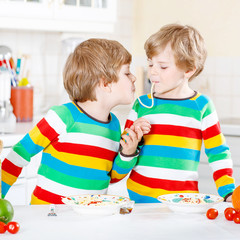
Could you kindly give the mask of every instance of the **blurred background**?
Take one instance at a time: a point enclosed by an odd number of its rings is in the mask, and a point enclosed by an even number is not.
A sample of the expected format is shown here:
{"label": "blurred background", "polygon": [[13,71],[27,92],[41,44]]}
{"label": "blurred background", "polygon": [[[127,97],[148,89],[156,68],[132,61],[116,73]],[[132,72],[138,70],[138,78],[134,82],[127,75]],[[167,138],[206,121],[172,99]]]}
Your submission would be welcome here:
{"label": "blurred background", "polygon": [[158,30],[162,26],[169,23],[189,24],[197,28],[205,39],[208,52],[208,56],[204,72],[192,84],[194,88],[211,96],[215,103],[220,118],[240,118],[239,104],[240,100],[240,32],[239,28],[240,16],[240,0],[234,0],[170,0],[166,1],[162,0],[33,0],[0,0],[0,45],[7,45],[12,51],[12,55],[15,60],[22,55],[28,55],[28,79],[34,87],[34,114],[38,115],[46,112],[50,106],[66,101],[62,83],[62,69],[66,58],[78,43],[91,37],[115,39],[121,42],[133,55],[132,71],[139,77],[137,84],[139,95],[144,91],[141,68],[146,68],[146,58],[143,47],[144,43],[149,36]]}
{"label": "blurred background", "polygon": [[[137,77],[137,89],[136,96],[148,92],[150,86],[146,78],[147,61],[143,47],[146,40],[149,36],[157,31],[165,24],[176,23],[192,25],[199,30],[205,40],[208,52],[208,56],[204,71],[191,84],[194,89],[210,96],[214,101],[227,142],[231,149],[234,161],[236,179],[239,184],[240,160],[240,154],[238,149],[240,142],[240,52],[240,31],[239,27],[240,17],[240,0],[234,0],[122,0],[0,0],[0,45],[10,47],[12,58],[16,65],[18,59],[25,59],[24,79],[34,88],[33,105],[33,123],[40,119],[51,106],[61,104],[69,100],[64,90],[62,80],[62,70],[67,57],[80,42],[92,37],[114,39],[123,44],[133,55],[132,71]],[[203,155],[203,163],[200,167],[200,177],[202,177],[200,187],[201,191],[216,193],[212,177],[207,165],[207,161]],[[127,106],[119,106],[114,110],[123,125],[132,105]],[[23,135],[10,141],[5,140],[5,146],[10,147]],[[30,179],[36,175],[27,175]],[[24,191],[31,192],[27,187]],[[21,124],[21,130],[25,129]],[[25,128],[29,130],[29,125]]]}

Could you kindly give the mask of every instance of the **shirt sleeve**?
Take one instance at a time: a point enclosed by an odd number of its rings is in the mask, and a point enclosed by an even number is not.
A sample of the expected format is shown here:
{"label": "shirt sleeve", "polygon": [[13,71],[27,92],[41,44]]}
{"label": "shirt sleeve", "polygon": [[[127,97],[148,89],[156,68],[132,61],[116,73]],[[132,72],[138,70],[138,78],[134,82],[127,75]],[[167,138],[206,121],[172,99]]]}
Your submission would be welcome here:
{"label": "shirt sleeve", "polygon": [[60,132],[64,131],[66,129],[65,125],[61,119],[57,112],[52,109],[51,108],[44,118],[28,133],[16,144],[13,147],[10,152],[4,160],[2,164],[2,197],[4,198],[10,188],[14,183],[17,179],[21,172],[23,167],[28,165],[32,157],[43,150],[45,148],[56,138],[58,137]]}
{"label": "shirt sleeve", "polygon": [[[139,153],[139,147],[136,152],[136,153],[130,156],[127,156],[122,153],[121,154],[121,149],[120,147],[118,154],[114,160],[113,166],[111,172],[111,183],[113,183],[117,182],[121,180],[128,175],[128,174],[136,164]],[[125,128],[129,128],[137,118],[137,116],[136,112],[134,108],[135,104],[134,105],[130,112],[127,120],[125,126]]]}
{"label": "shirt sleeve", "polygon": [[128,174],[132,169],[135,165],[137,161],[137,158],[139,154],[139,148],[136,153],[130,156],[127,156],[123,155],[120,151],[114,161],[111,173],[111,183],[113,183],[117,182],[121,180],[128,175]]}
{"label": "shirt sleeve", "polygon": [[232,167],[233,165],[230,151],[225,139],[224,135],[222,134],[217,114],[214,105],[210,99],[205,106],[202,112],[202,134],[205,148],[205,152],[208,158],[208,161],[213,172],[213,178],[215,182],[218,192],[220,196],[225,197],[233,192],[234,188],[235,190],[234,178],[232,177],[233,171]]}

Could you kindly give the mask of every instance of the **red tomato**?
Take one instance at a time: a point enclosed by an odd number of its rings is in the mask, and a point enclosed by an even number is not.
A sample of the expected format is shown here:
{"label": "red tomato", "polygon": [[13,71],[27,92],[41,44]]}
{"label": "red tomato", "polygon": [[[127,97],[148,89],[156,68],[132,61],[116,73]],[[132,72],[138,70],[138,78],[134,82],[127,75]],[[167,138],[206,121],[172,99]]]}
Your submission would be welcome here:
{"label": "red tomato", "polygon": [[206,214],[207,218],[210,219],[215,219],[218,215],[218,210],[213,208],[212,208],[208,209],[208,210]]}
{"label": "red tomato", "polygon": [[224,211],[224,216],[228,210],[232,210],[230,211],[236,210],[234,208],[230,207],[226,208]]}
{"label": "red tomato", "polygon": [[13,233],[11,234],[15,234],[19,231],[20,225],[16,222],[10,222],[7,224],[7,228],[8,232]]}
{"label": "red tomato", "polygon": [[7,229],[6,226],[7,225],[3,222],[0,222],[0,233],[5,233]]}
{"label": "red tomato", "polygon": [[236,210],[233,208],[228,208],[230,209],[226,209],[224,212],[225,218],[229,221],[233,221],[233,217],[235,213],[236,215]]}
{"label": "red tomato", "polygon": [[235,215],[234,213],[233,220],[236,224],[240,224],[240,213],[236,213]]}

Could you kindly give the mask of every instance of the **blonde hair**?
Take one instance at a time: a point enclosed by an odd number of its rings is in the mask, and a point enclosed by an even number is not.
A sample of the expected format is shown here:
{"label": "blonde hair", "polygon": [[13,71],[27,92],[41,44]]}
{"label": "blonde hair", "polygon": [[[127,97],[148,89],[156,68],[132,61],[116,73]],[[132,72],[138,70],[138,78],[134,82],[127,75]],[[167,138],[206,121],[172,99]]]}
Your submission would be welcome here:
{"label": "blonde hair", "polygon": [[186,25],[185,26],[178,24],[171,24],[163,26],[157,33],[150,36],[145,43],[144,48],[146,52],[147,57],[150,59],[164,49],[169,42],[172,50],[174,54],[175,62],[176,66],[187,71],[190,71],[196,69],[195,73],[191,76],[190,81],[201,73],[204,67],[204,64],[207,56],[207,52],[205,46],[204,39],[196,29],[190,26]]}
{"label": "blonde hair", "polygon": [[67,60],[64,68],[63,75],[64,86],[69,95],[70,99],[74,101],[84,102],[88,100],[94,101],[98,100],[96,98],[95,88],[99,83],[100,79],[104,79],[105,83],[118,82],[118,74],[120,69],[122,65],[131,63],[132,57],[130,53],[118,42],[113,40],[101,39],[90,39],[83,42],[76,47],[73,53],[70,54]]}

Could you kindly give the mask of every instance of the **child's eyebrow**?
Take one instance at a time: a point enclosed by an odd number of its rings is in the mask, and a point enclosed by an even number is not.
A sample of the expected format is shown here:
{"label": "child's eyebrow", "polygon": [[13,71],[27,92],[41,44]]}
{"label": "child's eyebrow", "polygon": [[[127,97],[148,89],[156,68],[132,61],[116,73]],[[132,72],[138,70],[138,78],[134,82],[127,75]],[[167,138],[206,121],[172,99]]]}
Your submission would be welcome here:
{"label": "child's eyebrow", "polygon": [[163,64],[161,63],[166,64],[170,62],[165,61],[158,61],[156,62]]}

